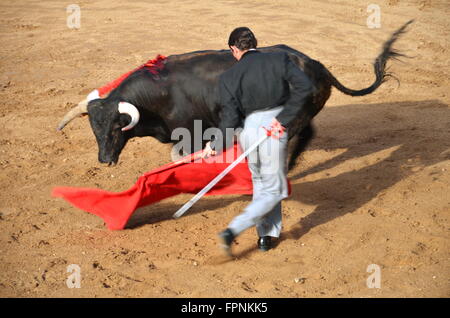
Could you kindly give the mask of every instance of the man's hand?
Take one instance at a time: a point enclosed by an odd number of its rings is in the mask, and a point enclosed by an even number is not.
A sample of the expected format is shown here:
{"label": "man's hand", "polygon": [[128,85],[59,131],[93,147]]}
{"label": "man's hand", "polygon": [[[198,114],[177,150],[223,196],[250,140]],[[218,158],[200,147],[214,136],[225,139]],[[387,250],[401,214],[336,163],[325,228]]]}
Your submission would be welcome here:
{"label": "man's hand", "polygon": [[278,139],[282,137],[286,129],[284,126],[282,126],[280,122],[275,118],[272,119],[271,125],[269,130],[266,129],[268,136],[270,136],[276,139]]}
{"label": "man's hand", "polygon": [[216,155],[216,151],[212,149],[210,144],[212,143],[210,142],[208,142],[203,150],[202,157],[203,158],[208,158],[208,157]]}

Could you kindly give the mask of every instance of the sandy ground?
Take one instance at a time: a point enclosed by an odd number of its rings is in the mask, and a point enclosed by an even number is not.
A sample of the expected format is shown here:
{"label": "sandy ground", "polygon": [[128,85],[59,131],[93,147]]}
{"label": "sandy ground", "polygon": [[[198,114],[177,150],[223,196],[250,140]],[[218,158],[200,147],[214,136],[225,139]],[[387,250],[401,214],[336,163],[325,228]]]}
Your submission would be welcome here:
{"label": "sandy ground", "polygon": [[[66,27],[66,1],[29,1],[0,2],[0,264],[0,297],[99,297],[114,296],[153,297],[450,297],[449,226],[450,198],[450,111],[449,107],[450,7],[448,1],[377,1],[381,9],[381,29],[369,29],[366,25],[368,1],[280,1],[276,0],[228,1],[76,1],[81,8],[81,28],[76,30]],[[391,81],[369,96],[354,99],[334,90],[327,106],[315,119],[318,133],[299,165],[290,174],[294,192],[284,205],[284,233],[277,248],[264,254],[255,249],[256,235],[253,228],[238,238],[235,250],[238,258],[228,261],[222,260],[216,235],[249,201],[249,197],[235,196],[211,197],[202,200],[183,218],[176,220],[169,218],[190,196],[179,196],[138,211],[125,231],[107,231],[99,218],[74,208],[62,200],[50,198],[51,188],[60,185],[98,187],[114,191],[126,190],[144,172],[170,161],[170,147],[150,138],[135,139],[128,143],[117,166],[110,168],[97,163],[97,145],[86,118],[74,120],[61,134],[55,129],[60,118],[89,92],[160,53],[166,55],[205,49],[225,49],[228,34],[234,27],[246,25],[253,29],[261,45],[287,44],[322,62],[344,84],[357,90],[373,82],[372,62],[390,33],[412,17],[417,20],[395,47],[415,58],[390,64],[402,84]],[[70,289],[66,286],[67,266],[76,263],[81,267],[81,289]],[[368,289],[366,283],[370,263],[381,267],[381,288]]]}

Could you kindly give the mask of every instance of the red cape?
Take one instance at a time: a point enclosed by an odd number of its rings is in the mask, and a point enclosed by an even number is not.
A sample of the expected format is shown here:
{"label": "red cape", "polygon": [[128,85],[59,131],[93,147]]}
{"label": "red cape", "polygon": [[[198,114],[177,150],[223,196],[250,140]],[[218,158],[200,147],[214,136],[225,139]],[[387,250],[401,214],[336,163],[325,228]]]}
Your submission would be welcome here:
{"label": "red cape", "polygon": [[[110,230],[118,230],[123,229],[134,211],[140,207],[148,205],[181,193],[197,193],[230,164],[241,152],[241,148],[236,144],[221,155],[204,160],[200,159],[193,160],[199,153],[194,154],[176,162],[171,163],[150,171],[139,178],[134,186],[125,191],[117,193],[96,189],[69,187],[57,187],[53,189],[52,196],[63,198],[75,206],[79,208],[102,218]],[[246,161],[242,161],[209,191],[206,195],[237,194],[252,194],[252,184],[251,175]],[[225,163],[217,162],[220,157],[225,158],[230,150],[234,150],[233,159]]]}

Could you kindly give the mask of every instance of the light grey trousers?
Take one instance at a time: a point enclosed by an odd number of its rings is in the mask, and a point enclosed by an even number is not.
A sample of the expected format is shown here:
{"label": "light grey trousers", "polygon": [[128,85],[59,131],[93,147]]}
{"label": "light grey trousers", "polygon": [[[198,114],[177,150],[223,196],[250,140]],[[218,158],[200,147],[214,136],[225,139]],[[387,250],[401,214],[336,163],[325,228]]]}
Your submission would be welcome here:
{"label": "light grey trousers", "polygon": [[[259,237],[266,236],[279,237],[282,225],[281,200],[288,196],[287,171],[287,147],[288,135],[286,130],[280,139],[269,137],[264,141],[252,152],[248,155],[248,165],[252,176],[253,186],[253,196],[252,201],[241,214],[235,217],[231,222],[228,227],[236,236],[250,227],[256,226]],[[262,127],[269,128],[272,120],[275,117],[282,111],[283,107],[279,106],[268,110],[254,112],[246,117],[244,127],[239,136],[239,142],[244,151],[260,139],[266,132]]]}

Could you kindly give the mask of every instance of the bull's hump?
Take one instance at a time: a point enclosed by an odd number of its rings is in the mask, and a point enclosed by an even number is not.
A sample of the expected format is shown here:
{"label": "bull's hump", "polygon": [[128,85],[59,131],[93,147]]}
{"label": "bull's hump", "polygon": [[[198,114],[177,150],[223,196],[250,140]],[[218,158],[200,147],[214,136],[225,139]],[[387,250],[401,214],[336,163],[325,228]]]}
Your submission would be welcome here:
{"label": "bull's hump", "polygon": [[171,61],[176,62],[187,61],[200,57],[204,57],[221,55],[225,55],[227,51],[223,50],[207,50],[205,51],[197,51],[181,54],[175,55],[171,55],[167,58]]}
{"label": "bull's hump", "polygon": [[[232,56],[230,50],[223,49],[219,50],[202,50],[168,56],[168,59],[172,61],[187,61],[198,57],[225,56]],[[295,52],[296,50],[284,44],[279,44],[273,46],[263,47],[257,49],[263,52],[277,52],[282,51]]]}

